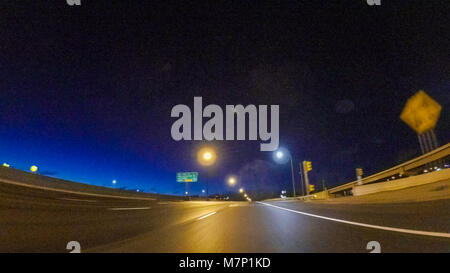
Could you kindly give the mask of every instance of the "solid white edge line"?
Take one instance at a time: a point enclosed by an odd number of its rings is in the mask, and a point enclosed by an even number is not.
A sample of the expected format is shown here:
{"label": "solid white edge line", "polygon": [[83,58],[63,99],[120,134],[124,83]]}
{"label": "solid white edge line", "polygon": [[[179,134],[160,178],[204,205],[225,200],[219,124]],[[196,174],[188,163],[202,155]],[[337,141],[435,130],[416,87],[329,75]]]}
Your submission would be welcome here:
{"label": "solid white edge line", "polygon": [[4,179],[1,179],[0,182],[2,183],[15,185],[32,188],[50,191],[75,194],[81,195],[92,196],[111,198],[125,199],[142,200],[157,200],[154,198],[148,198],[130,197],[113,195],[101,194],[90,193],[73,191],[69,190],[65,190],[52,188],[34,185],[27,184],[18,182],[16,182]]}
{"label": "solid white edge line", "polygon": [[213,212],[212,212],[201,217],[196,220],[201,220],[212,215],[216,214],[216,211],[215,211]]}
{"label": "solid white edge line", "polygon": [[108,210],[113,210],[117,211],[122,210],[142,210],[151,209],[151,207],[136,207],[134,208],[108,208]]}
{"label": "solid white edge line", "polygon": [[97,200],[90,200],[82,199],[66,198],[58,198],[59,200],[72,201],[88,202],[97,202]]}
{"label": "solid white edge line", "polygon": [[307,213],[286,208],[277,206],[270,204],[258,201],[257,203],[287,211],[296,213],[308,216],[327,220],[341,223],[370,228],[384,230],[411,234],[437,237],[450,238],[450,233],[434,232],[415,230],[399,228],[390,227],[375,225],[368,224],[357,222],[350,221],[339,219],[328,217]]}

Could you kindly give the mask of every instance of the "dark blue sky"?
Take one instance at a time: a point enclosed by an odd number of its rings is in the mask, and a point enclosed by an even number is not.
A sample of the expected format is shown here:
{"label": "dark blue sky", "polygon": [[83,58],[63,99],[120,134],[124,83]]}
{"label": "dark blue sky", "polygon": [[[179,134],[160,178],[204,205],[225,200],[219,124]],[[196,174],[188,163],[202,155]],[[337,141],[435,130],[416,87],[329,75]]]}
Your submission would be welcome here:
{"label": "dark blue sky", "polygon": [[[82,1],[82,7],[68,7],[63,0],[51,4],[47,1],[35,1],[26,4],[13,3],[0,9],[0,160],[21,169],[28,169],[31,164],[38,164],[42,173],[66,179],[110,186],[113,179],[117,179],[118,185],[163,193],[182,194],[184,186],[175,182],[175,171],[199,171],[202,183],[206,174],[195,162],[195,153],[202,142],[174,142],[170,135],[171,124],[170,111],[175,104],[186,104],[193,107],[193,96],[202,96],[205,104],[280,104],[280,144],[291,151],[297,165],[300,160],[307,159],[313,162],[312,181],[316,183],[322,179],[330,186],[354,180],[354,168],[361,165],[369,175],[419,154],[417,136],[398,117],[407,98],[422,88],[443,105],[443,110],[436,131],[441,144],[447,143],[450,137],[448,108],[450,103],[450,38],[449,5],[442,1],[417,1],[416,5],[383,2],[381,7],[369,7],[362,1],[322,1],[288,2],[274,6],[239,1],[226,4],[194,5],[188,2],[177,2],[179,7],[158,5],[149,1],[131,4],[127,1]],[[240,175],[243,185],[248,188],[264,188],[275,192],[290,186],[289,165],[274,165],[270,153],[259,152],[259,142],[216,142],[220,161],[210,175],[210,192],[228,191],[223,180],[230,173]],[[204,186],[200,183],[194,186],[193,192],[199,193]]]}

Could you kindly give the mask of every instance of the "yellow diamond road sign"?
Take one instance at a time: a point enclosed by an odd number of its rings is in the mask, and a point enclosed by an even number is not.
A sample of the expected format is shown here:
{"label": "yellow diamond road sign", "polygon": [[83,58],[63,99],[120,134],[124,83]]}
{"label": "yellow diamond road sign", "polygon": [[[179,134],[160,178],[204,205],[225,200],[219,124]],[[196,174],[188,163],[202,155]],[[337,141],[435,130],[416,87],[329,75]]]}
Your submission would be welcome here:
{"label": "yellow diamond road sign", "polygon": [[409,98],[400,116],[400,119],[410,126],[414,130],[419,134],[423,133],[434,128],[439,118],[440,113],[442,108],[441,105],[421,90],[413,96]]}

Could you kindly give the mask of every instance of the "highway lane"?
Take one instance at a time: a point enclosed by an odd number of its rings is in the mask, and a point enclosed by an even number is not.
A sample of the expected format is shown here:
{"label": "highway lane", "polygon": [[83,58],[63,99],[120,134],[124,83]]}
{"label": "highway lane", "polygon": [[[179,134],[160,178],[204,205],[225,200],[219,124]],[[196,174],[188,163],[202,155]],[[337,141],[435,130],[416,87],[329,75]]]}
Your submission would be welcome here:
{"label": "highway lane", "polygon": [[102,198],[40,190],[0,183],[0,252],[67,252],[66,245],[68,241],[78,241],[83,249],[105,244],[134,236],[163,227],[179,224],[202,216],[208,213],[227,207],[230,203],[220,202],[174,202],[162,200],[151,201]]}
{"label": "highway lane", "polygon": [[136,238],[114,243],[90,250],[94,252],[209,252],[321,252],[369,252],[366,248],[368,241],[378,241],[381,245],[382,252],[450,252],[450,239],[413,235],[360,227],[318,219],[286,211],[258,203],[251,203],[227,208],[202,220],[192,221],[176,226],[144,234]]}
{"label": "highway lane", "polygon": [[378,241],[381,245],[381,252],[450,252],[450,239],[401,233],[351,225],[317,218],[284,210],[282,208],[325,216],[377,225],[445,233],[449,232],[449,200],[443,200],[419,203],[371,205],[332,205],[297,202],[266,202],[279,208],[260,203],[232,202],[168,202],[164,200],[144,201],[85,196],[33,189],[0,183],[0,252],[68,252],[65,245],[70,241],[79,241],[83,252],[368,252],[365,245],[370,241]]}

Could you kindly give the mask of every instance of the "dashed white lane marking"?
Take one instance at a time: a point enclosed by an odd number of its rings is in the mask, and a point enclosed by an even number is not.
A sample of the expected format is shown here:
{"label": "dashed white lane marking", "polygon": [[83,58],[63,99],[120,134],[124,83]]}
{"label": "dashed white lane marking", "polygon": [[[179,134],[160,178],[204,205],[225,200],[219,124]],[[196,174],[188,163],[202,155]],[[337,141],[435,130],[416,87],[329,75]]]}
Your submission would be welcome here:
{"label": "dashed white lane marking", "polygon": [[65,198],[57,198],[61,200],[72,201],[88,202],[97,202],[97,200],[93,200],[81,199]]}
{"label": "dashed white lane marking", "polygon": [[376,229],[405,233],[418,235],[438,237],[450,238],[450,233],[434,232],[415,230],[399,228],[389,227],[362,223],[327,217],[309,213],[307,213],[290,209],[262,202],[256,202],[268,206],[291,212],[308,216],[322,219],[336,222],[359,226]]}
{"label": "dashed white lane marking", "polygon": [[108,208],[108,210],[120,211],[121,210],[144,210],[151,209],[151,207],[129,207],[125,208]]}
{"label": "dashed white lane marking", "polygon": [[216,211],[215,211],[213,212],[212,212],[201,217],[196,220],[201,220],[212,215],[216,214]]}

